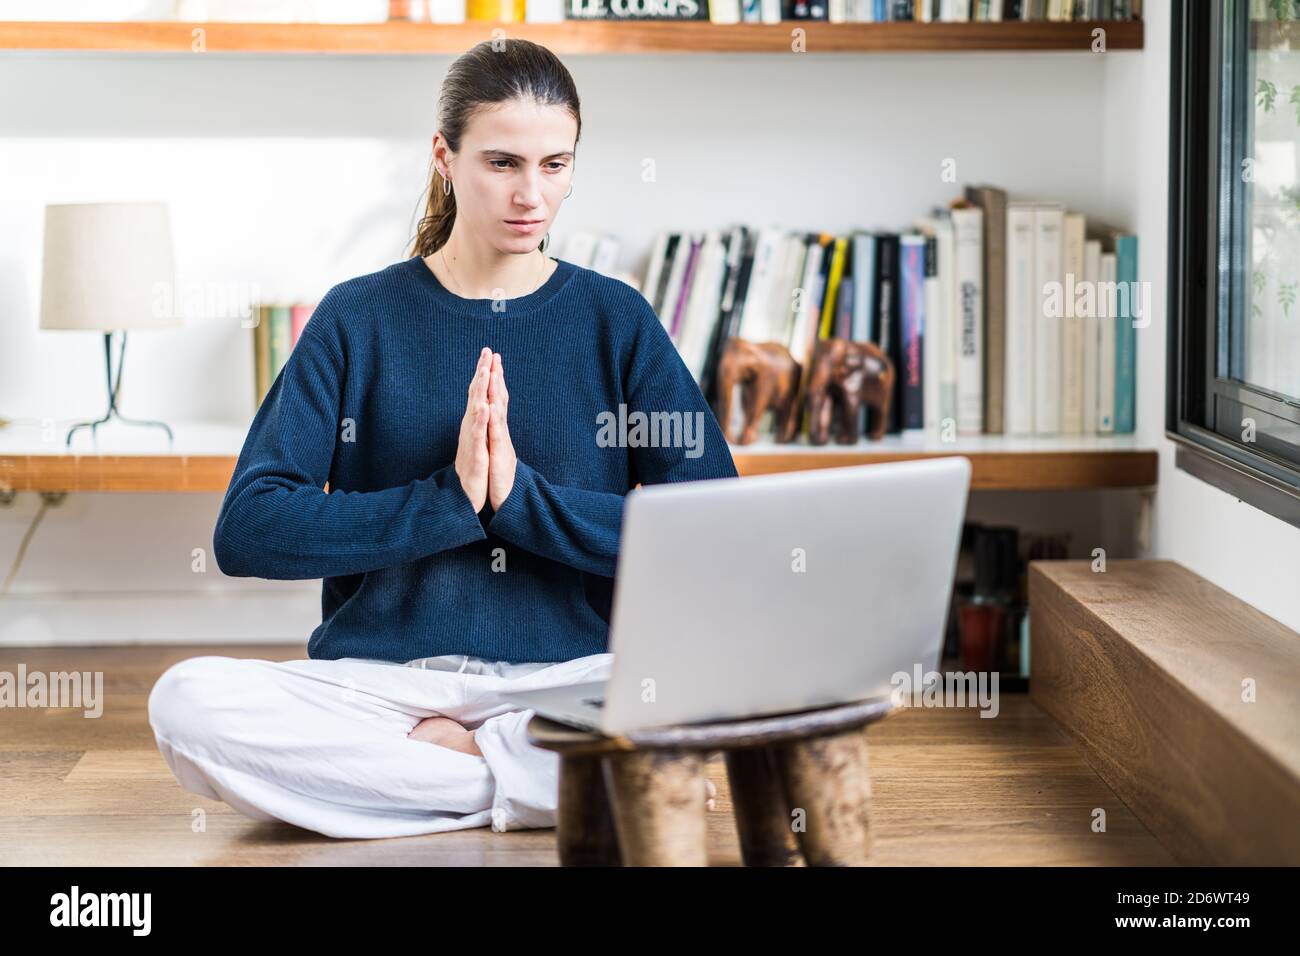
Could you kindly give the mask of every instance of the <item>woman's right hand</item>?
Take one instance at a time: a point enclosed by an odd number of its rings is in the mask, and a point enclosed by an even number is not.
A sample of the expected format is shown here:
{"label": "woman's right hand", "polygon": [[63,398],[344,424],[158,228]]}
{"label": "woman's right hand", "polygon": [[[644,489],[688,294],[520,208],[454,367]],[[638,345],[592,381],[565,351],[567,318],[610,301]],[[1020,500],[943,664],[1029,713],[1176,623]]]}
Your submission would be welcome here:
{"label": "woman's right hand", "polygon": [[487,430],[490,407],[487,395],[493,352],[485,346],[481,351],[477,368],[468,390],[467,406],[461,425],[458,448],[454,466],[462,487],[477,513],[483,509],[488,491],[489,458],[487,440]]}

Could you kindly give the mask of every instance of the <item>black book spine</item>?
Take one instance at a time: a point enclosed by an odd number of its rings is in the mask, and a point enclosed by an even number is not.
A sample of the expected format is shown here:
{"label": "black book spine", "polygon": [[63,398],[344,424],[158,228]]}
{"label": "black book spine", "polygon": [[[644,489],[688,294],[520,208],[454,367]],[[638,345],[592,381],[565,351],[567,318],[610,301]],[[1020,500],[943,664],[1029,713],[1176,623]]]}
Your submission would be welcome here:
{"label": "black book spine", "polygon": [[894,387],[892,392],[886,427],[888,434],[900,431],[902,370],[900,342],[901,330],[899,325],[900,313],[898,305],[898,235],[882,234],[877,237],[876,293],[874,297],[879,309],[877,316],[878,345],[890,359],[895,371]]}
{"label": "black book spine", "polygon": [[924,244],[904,246],[900,251],[900,258],[905,254],[908,264],[904,279],[900,262],[900,324],[902,331],[902,427],[907,430],[924,428],[923,388],[924,304]]}

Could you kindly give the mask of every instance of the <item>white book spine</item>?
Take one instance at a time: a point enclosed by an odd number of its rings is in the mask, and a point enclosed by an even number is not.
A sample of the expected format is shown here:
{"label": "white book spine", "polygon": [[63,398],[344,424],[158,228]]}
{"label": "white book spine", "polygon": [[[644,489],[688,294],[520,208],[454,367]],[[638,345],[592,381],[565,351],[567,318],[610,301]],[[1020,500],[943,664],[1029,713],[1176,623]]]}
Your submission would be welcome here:
{"label": "white book spine", "polygon": [[983,211],[978,207],[956,209],[952,211],[955,253],[955,273],[958,309],[958,320],[955,330],[959,343],[959,354],[957,376],[957,431],[961,434],[979,434],[983,428],[983,317],[982,313],[983,279]]}
{"label": "white book spine", "polygon": [[805,245],[801,235],[791,234],[785,239],[785,266],[781,273],[780,284],[773,302],[772,321],[773,323],[769,341],[784,343],[790,339],[796,320],[796,307],[800,301],[796,296],[796,290],[800,281],[804,263]]}
{"label": "white book spine", "polygon": [[685,363],[698,383],[701,379],[708,354],[708,346],[717,321],[722,292],[723,267],[725,263],[725,250],[718,232],[710,230],[700,252],[696,278],[692,285],[680,337],[682,341],[680,352]]}
{"label": "white book spine", "polygon": [[765,330],[757,341],[766,342],[783,340],[789,331],[781,329],[784,308],[783,293],[790,267],[790,256],[788,238],[783,235],[775,251],[767,304],[765,323]]}
{"label": "white book spine", "polygon": [[752,343],[766,342],[769,329],[768,302],[776,261],[779,255],[782,235],[779,231],[769,228],[760,230],[756,241],[749,285],[744,303],[738,337]]}
{"label": "white book spine", "polygon": [[756,315],[755,337],[754,342],[773,342],[780,321],[783,304],[781,300],[781,292],[785,276],[789,267],[786,238],[783,234],[778,236],[773,248],[764,284],[763,311]]}
{"label": "white book spine", "polygon": [[1048,313],[1046,291],[1050,288],[1049,283],[1062,283],[1062,236],[1064,212],[1059,205],[1043,204],[1035,208],[1035,328],[1034,332],[1035,352],[1034,387],[1034,433],[1040,435],[1059,434],[1061,421],[1061,319]]}
{"label": "white book spine", "polygon": [[[1099,319],[1098,381],[1098,432],[1104,434],[1113,433],[1115,422],[1115,373],[1116,353],[1115,304],[1113,296],[1107,296],[1105,302],[1099,294],[1097,304]],[[1100,257],[1101,288],[1106,289],[1113,288],[1116,281],[1117,269],[1116,254],[1103,252]]]}
{"label": "white book spine", "polygon": [[815,343],[814,335],[815,323],[815,306],[813,294],[822,257],[822,247],[817,243],[812,243],[808,247],[800,290],[799,312],[787,346],[793,357],[801,365],[801,375],[806,376],[810,374],[812,353]]}
{"label": "white book spine", "polygon": [[1095,434],[1098,429],[1098,408],[1099,334],[1100,322],[1097,316],[1095,292],[1100,276],[1100,242],[1096,240],[1086,240],[1084,248],[1084,279],[1093,291],[1094,308],[1091,313],[1083,318],[1084,338],[1082,429],[1084,434]]}
{"label": "white book spine", "polygon": [[941,428],[946,427],[944,423],[952,421],[954,429],[957,418],[957,378],[959,344],[955,331],[958,314],[954,256],[955,251],[953,226],[950,218],[941,218],[936,222],[937,259],[942,301],[941,322],[938,332],[940,362],[939,423]]}
{"label": "white book spine", "polygon": [[741,5],[740,0],[710,0],[709,7],[709,18],[712,23],[719,24],[733,24],[741,22]]}
{"label": "white book spine", "polygon": [[1007,268],[1004,391],[1004,429],[1007,434],[1031,435],[1034,427],[1034,311],[1036,299],[1034,292],[1034,251],[1035,239],[1034,210],[1031,205],[1012,203],[1007,208],[1006,264]]}
{"label": "white book spine", "polygon": [[1064,216],[1063,243],[1062,333],[1061,352],[1061,434],[1076,435],[1083,433],[1084,319],[1076,307],[1077,293],[1081,291],[1084,272],[1085,216],[1080,213],[1068,213]]}

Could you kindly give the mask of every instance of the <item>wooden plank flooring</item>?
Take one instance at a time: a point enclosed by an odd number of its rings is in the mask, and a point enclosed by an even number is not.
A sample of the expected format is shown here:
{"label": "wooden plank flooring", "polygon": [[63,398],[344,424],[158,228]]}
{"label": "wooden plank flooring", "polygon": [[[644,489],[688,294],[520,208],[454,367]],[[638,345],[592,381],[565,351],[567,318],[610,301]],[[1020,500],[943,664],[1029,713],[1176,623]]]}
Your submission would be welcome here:
{"label": "wooden plank flooring", "polygon": [[[186,657],[209,654],[281,660],[306,657],[305,646],[220,646],[0,649],[0,671],[97,671],[104,671],[104,714],[88,720],[78,710],[0,709],[0,865],[390,865],[555,866],[554,829],[495,832],[487,827],[414,837],[378,840],[338,840],[282,823],[254,822],[220,803],[187,792],[178,785],[155,746],[146,711],[149,689],[165,668]],[[997,718],[980,718],[976,709],[908,709],[869,728],[874,800],[874,865],[1172,865],[1175,861],[1086,763],[1080,750],[1026,695],[1003,694]],[[714,866],[740,864],[724,765],[718,756],[707,767],[719,791],[716,809],[709,814],[710,861]],[[1091,831],[1092,812],[1099,806],[1107,811],[1107,832]],[[194,810],[203,810],[207,829],[194,832]]]}

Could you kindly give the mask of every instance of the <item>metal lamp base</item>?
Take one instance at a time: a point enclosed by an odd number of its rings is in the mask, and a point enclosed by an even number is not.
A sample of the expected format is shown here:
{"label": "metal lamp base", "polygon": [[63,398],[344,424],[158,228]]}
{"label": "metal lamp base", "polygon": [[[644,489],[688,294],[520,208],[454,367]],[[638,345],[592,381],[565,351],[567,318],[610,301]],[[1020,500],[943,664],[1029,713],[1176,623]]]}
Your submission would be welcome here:
{"label": "metal lamp base", "polygon": [[116,381],[112,367],[111,342],[113,332],[104,332],[105,363],[109,396],[109,407],[104,416],[96,420],[78,423],[69,430],[65,444],[70,447],[73,436],[79,428],[90,427],[93,442],[98,425],[115,418],[125,423],[161,427],[167,434],[169,445],[173,442],[173,435],[169,426],[162,421],[134,419],[123,415],[119,412],[116,405],[117,395],[121,380],[127,333],[122,331],[122,338],[118,357]]}

